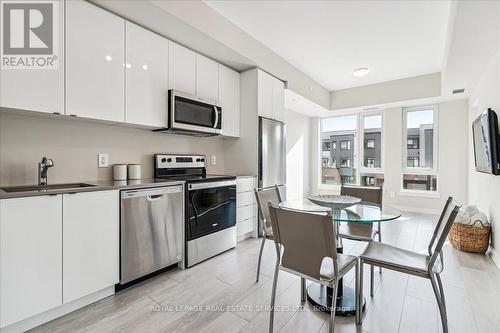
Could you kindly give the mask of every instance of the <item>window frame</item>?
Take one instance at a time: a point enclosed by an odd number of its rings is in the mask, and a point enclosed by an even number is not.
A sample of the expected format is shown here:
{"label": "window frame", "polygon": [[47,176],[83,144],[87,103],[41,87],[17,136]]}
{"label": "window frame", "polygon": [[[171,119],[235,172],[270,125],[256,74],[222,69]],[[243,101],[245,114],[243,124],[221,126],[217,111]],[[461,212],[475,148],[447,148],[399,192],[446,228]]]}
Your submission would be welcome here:
{"label": "window frame", "polygon": [[[436,103],[431,105],[426,105],[410,107],[402,107],[402,158],[401,165],[400,188],[400,194],[407,195],[430,197],[440,197],[439,190],[440,190],[439,163],[439,107]],[[408,167],[407,164],[408,159],[407,136],[408,129],[407,126],[407,116],[409,112],[422,111],[426,111],[429,110],[433,110],[433,168],[417,167]],[[405,174],[427,175],[436,176],[436,191],[405,189],[403,187],[403,179]],[[421,144],[419,139],[419,148]]]}
{"label": "window frame", "polygon": [[[402,137],[403,141],[402,150],[402,174],[411,174],[438,175],[438,166],[439,162],[438,160],[439,156],[438,152],[439,148],[439,124],[438,122],[439,118],[439,114],[438,105],[425,105],[427,106],[410,107],[406,107],[402,109],[403,114],[402,121]],[[407,164],[408,153],[407,149],[407,115],[409,112],[422,111],[426,111],[432,109],[433,111],[433,168],[417,167],[408,167]],[[422,144],[419,142],[419,146]]]}
{"label": "window frame", "polygon": [[[367,174],[384,174],[384,179],[385,177],[384,167],[385,161],[385,122],[384,111],[382,110],[380,111],[360,112],[358,115],[358,121],[360,148],[359,146],[358,150],[360,165],[358,169],[358,177],[361,185],[360,174],[362,173]],[[379,168],[370,168],[365,166],[364,163],[365,158],[364,153],[364,145],[365,139],[364,130],[364,117],[376,116],[381,115],[381,146],[380,159],[381,159]],[[367,148],[370,149],[375,149],[373,148]]]}
{"label": "window frame", "polygon": [[[326,184],[322,183],[322,138],[322,134],[323,130],[322,125],[322,120],[325,119],[340,117],[356,116],[356,126],[355,145],[350,147],[353,152],[353,160],[351,160],[351,167],[355,169],[356,185],[361,185],[361,174],[383,174],[385,179],[384,165],[385,165],[386,124],[385,119],[385,109],[373,111],[351,111],[333,116],[319,117],[317,119],[317,136],[319,144],[317,148],[320,163],[318,163],[317,172],[317,188],[320,190],[339,190],[341,186],[340,184]],[[364,116],[374,116],[379,114],[381,117],[381,128],[382,132],[381,137],[381,168],[368,168],[364,167]],[[340,140],[339,143],[335,148],[340,150]],[[340,168],[340,161],[337,161],[337,168]]]}

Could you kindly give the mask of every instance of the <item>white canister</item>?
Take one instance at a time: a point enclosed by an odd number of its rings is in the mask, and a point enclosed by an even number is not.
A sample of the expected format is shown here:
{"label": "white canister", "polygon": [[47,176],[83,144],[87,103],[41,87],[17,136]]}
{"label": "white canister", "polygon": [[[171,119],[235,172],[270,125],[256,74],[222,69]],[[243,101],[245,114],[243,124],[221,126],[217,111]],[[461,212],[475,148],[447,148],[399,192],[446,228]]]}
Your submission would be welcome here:
{"label": "white canister", "polygon": [[113,174],[114,180],[123,181],[123,180],[127,180],[127,165],[123,164],[115,164],[113,167]]}
{"label": "white canister", "polygon": [[141,178],[141,165],[139,164],[129,164],[128,167],[128,179],[133,180],[140,180]]}

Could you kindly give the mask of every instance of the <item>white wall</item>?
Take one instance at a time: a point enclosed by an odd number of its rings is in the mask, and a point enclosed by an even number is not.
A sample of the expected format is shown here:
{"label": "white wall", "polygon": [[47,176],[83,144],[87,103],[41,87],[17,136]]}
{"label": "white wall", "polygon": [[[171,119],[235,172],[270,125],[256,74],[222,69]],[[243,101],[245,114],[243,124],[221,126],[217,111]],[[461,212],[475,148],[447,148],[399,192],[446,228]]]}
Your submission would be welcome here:
{"label": "white wall", "polygon": [[390,81],[357,87],[340,90],[332,91],[330,98],[330,109],[334,110],[368,106],[395,102],[399,102],[423,98],[435,97],[441,95],[441,73],[433,73],[424,75]]}
{"label": "white wall", "polygon": [[[415,211],[440,212],[448,196],[452,196],[462,202],[467,202],[467,149],[468,145],[467,124],[467,100],[454,101],[439,103],[439,172],[438,179],[439,197],[430,197],[401,194],[402,180],[402,124],[402,107],[384,110],[384,128],[383,135],[385,136],[384,159],[384,203],[405,210]],[[317,119],[311,123],[311,158],[313,162],[311,169],[311,188],[313,193],[319,193],[338,192],[338,190],[326,189],[319,185],[319,123]],[[391,198],[391,192],[394,192],[394,198]]]}
{"label": "white wall", "polygon": [[[467,203],[467,147],[469,142],[467,132],[467,100],[455,101],[440,103],[438,107],[439,111],[438,150],[438,187],[439,197],[419,197],[401,194],[400,190],[402,185],[401,175],[402,155],[402,108],[385,110],[386,136],[385,158],[384,203],[403,209],[434,212],[439,212],[450,195],[462,203]],[[393,199],[390,195],[391,191],[396,195]]]}
{"label": "white wall", "polygon": [[224,157],[223,140],[217,137],[207,138],[198,138],[179,135],[170,135],[142,129],[129,128],[118,125],[111,125],[60,117],[42,117],[0,113],[0,185],[36,184],[37,180],[37,165],[44,156],[54,159],[55,166],[48,171],[48,183],[105,180],[112,179],[112,168],[97,168],[97,153],[109,153],[109,165],[121,163],[142,163],[142,178],[150,178],[153,174],[153,153],[197,153],[217,156],[217,166],[208,165],[208,173],[224,173]]}
{"label": "white wall", "polygon": [[[473,149],[472,143],[468,150],[469,158],[469,202],[476,205],[487,214],[492,224],[492,236],[491,245],[493,248],[493,259],[500,268],[500,231],[499,227],[500,215],[500,176],[496,176],[478,172],[475,171]],[[500,47],[497,54],[489,65],[485,69],[483,75],[475,89],[470,95],[469,116],[469,136],[472,136],[472,122],[477,116],[489,107],[495,110],[500,117]]]}
{"label": "white wall", "polygon": [[286,137],[286,163],[287,183],[286,196],[287,200],[299,199],[309,194],[310,190],[310,167],[311,163],[310,150],[310,118],[304,115],[285,109]]}

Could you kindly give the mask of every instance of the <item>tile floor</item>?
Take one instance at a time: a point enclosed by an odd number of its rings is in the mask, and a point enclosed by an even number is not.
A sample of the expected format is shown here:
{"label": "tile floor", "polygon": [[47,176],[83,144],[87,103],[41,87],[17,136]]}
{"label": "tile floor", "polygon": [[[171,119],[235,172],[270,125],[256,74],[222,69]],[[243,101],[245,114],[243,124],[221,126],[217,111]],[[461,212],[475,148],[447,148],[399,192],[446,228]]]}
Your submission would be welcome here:
{"label": "tile floor", "polygon": [[[33,332],[216,332],[267,332],[269,315],[265,308],[270,302],[270,296],[275,253],[271,243],[266,244],[260,283],[255,283],[255,271],[260,240],[250,239],[239,243],[236,248],[187,270],[175,269],[34,329]],[[374,298],[369,297],[369,268],[365,267],[365,284],[366,308],[363,324],[356,328],[354,317],[337,317],[335,331],[340,333],[355,332],[387,333],[398,332],[441,332],[438,310],[429,281],[386,270],[380,275],[376,273]],[[500,332],[500,272],[488,256],[459,252],[446,243],[444,250],[445,269],[442,275],[447,304],[450,333]],[[283,311],[276,312],[274,332],[328,332],[328,315],[314,310],[309,303],[300,306],[300,279],[284,272],[279,273],[277,305],[281,305]],[[383,242],[417,251],[425,250],[438,216],[412,213],[404,213],[401,219],[383,224]],[[344,253],[361,253],[365,243],[344,241]],[[345,277],[346,283],[353,284],[354,274]]]}

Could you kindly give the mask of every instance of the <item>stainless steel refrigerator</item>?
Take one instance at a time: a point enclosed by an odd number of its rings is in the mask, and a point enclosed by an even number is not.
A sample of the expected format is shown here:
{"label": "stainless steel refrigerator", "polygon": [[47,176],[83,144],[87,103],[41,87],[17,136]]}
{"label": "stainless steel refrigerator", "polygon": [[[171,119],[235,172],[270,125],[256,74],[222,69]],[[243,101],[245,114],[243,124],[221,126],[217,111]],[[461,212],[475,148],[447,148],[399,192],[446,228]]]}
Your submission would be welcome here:
{"label": "stainless steel refrigerator", "polygon": [[[272,186],[276,184],[282,185],[286,185],[286,135],[285,124],[282,122],[261,117],[259,117],[259,179],[259,187],[263,187]],[[282,198],[285,198],[284,188],[283,186],[282,194]]]}

